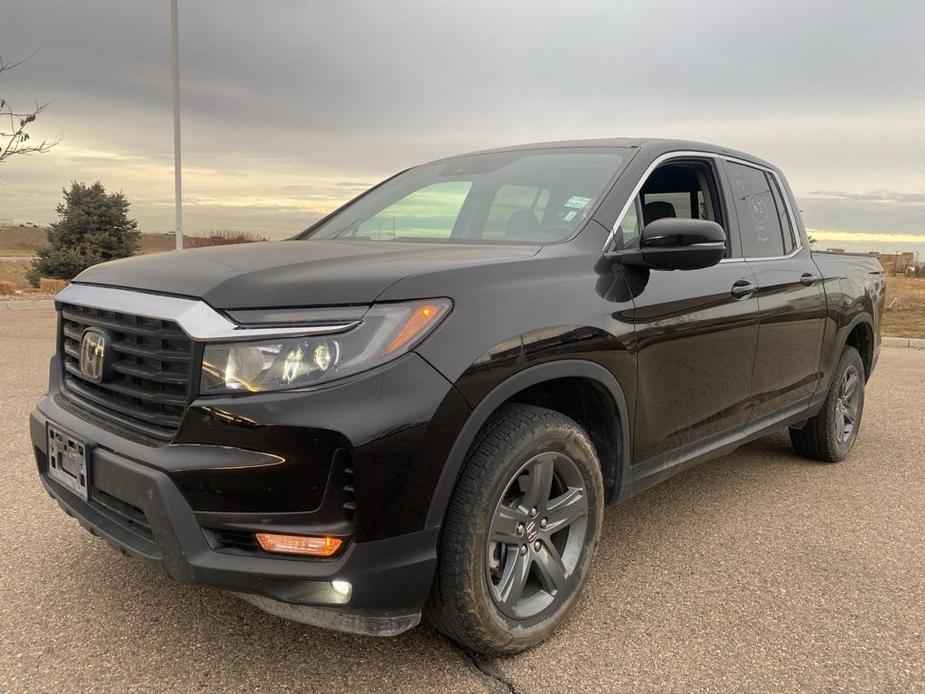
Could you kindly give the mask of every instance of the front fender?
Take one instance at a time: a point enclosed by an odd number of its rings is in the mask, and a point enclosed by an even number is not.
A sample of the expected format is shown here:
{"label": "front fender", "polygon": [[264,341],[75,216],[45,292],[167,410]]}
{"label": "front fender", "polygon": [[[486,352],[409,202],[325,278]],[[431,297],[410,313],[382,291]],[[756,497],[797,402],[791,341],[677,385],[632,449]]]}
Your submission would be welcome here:
{"label": "front fender", "polygon": [[[516,394],[534,385],[550,380],[573,377],[590,379],[606,389],[613,399],[619,413],[620,420],[624,423],[620,428],[622,451],[626,461],[631,460],[631,429],[626,397],[622,387],[608,369],[595,362],[575,359],[546,362],[525,368],[497,385],[484,395],[472,411],[459,433],[448,455],[434,491],[425,525],[430,528],[441,524],[467,454],[476,436],[497,408]],[[623,465],[621,488],[625,489],[629,465]]]}

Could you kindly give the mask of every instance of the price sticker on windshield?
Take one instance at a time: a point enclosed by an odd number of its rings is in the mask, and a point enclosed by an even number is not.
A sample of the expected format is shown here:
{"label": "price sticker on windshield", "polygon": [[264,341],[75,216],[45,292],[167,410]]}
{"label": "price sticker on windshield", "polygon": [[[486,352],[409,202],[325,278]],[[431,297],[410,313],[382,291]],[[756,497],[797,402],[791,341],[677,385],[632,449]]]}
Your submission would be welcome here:
{"label": "price sticker on windshield", "polygon": [[592,198],[574,195],[569,198],[565,203],[565,207],[574,209],[583,210],[590,203]]}

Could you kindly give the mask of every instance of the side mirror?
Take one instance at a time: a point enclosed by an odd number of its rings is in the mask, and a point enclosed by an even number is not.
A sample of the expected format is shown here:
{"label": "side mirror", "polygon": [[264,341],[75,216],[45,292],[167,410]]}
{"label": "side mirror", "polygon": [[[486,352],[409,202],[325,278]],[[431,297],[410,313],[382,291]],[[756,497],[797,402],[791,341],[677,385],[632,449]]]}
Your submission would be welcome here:
{"label": "side mirror", "polygon": [[647,224],[641,232],[640,248],[631,264],[640,264],[654,269],[685,270],[705,268],[715,265],[724,257],[726,249],[726,235],[722,227],[715,222],[707,220],[675,218],[662,218]]}

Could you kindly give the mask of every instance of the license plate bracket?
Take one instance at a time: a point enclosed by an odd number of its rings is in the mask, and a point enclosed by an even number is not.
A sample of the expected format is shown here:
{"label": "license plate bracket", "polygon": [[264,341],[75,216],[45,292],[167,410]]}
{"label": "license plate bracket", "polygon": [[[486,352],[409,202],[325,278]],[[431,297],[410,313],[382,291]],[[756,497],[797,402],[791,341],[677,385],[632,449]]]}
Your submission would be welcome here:
{"label": "license plate bracket", "polygon": [[47,423],[48,463],[48,473],[49,477],[76,494],[85,501],[89,499],[90,475],[90,448],[83,440],[52,423]]}

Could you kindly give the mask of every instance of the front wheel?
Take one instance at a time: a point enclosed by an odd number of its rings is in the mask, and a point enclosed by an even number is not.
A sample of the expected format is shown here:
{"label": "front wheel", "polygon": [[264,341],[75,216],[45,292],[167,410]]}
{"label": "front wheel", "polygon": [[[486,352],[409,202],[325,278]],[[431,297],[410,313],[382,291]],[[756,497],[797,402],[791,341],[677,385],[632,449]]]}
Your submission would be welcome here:
{"label": "front wheel", "polygon": [[843,460],[851,450],[857,438],[864,406],[865,372],[863,361],[855,348],[847,345],[842,353],[833,375],[828,395],[818,414],[806,422],[802,429],[790,429],[790,438],[795,451],[805,457],[825,462],[837,462]]}
{"label": "front wheel", "polygon": [[429,620],[441,631],[474,651],[490,655],[518,653],[546,639],[566,616],[584,584],[600,531],[603,503],[603,487],[599,461],[586,432],[572,420],[560,413],[535,406],[514,404],[502,408],[483,430],[470,452],[448,510],[441,541],[438,571],[428,613]]}

